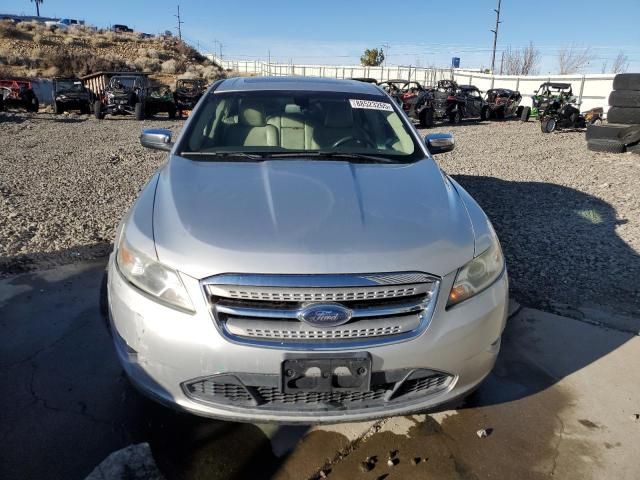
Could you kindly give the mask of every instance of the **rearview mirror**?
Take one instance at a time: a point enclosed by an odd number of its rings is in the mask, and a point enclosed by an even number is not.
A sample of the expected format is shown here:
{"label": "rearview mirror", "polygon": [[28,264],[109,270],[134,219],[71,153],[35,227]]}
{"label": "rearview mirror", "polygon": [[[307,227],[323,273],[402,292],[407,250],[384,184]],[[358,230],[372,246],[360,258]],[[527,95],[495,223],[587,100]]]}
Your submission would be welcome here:
{"label": "rearview mirror", "polygon": [[172,133],[169,129],[156,129],[144,129],[140,137],[140,141],[141,145],[148,148],[166,151],[170,151],[174,145],[171,141]]}
{"label": "rearview mirror", "polygon": [[425,136],[425,143],[428,149],[432,155],[448,152],[453,150],[455,146],[454,136],[449,133],[433,133]]}

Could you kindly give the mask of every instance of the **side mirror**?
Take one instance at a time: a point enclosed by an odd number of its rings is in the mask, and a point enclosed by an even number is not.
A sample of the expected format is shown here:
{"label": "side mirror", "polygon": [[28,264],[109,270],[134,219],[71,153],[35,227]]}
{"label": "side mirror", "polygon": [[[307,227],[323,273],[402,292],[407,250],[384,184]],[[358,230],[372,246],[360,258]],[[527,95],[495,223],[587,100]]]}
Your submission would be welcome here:
{"label": "side mirror", "polygon": [[152,149],[168,151],[172,150],[173,144],[171,141],[172,135],[171,131],[167,129],[160,129],[155,128],[151,129],[144,129],[140,137],[140,142],[142,146]]}
{"label": "side mirror", "polygon": [[448,152],[453,150],[455,146],[455,143],[453,135],[448,133],[433,133],[425,136],[425,143],[428,149],[432,155]]}

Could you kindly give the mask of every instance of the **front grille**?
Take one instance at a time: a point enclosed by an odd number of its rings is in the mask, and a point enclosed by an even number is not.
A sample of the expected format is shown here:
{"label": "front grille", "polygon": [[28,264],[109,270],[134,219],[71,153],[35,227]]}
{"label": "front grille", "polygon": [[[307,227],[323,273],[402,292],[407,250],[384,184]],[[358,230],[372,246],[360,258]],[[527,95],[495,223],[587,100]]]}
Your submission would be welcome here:
{"label": "front grille", "polygon": [[316,392],[310,391],[291,393],[283,393],[279,387],[246,385],[239,381],[235,383],[228,383],[229,376],[222,376],[219,381],[216,377],[194,380],[183,385],[185,393],[191,398],[199,401],[226,405],[251,406],[260,409],[280,409],[311,410],[319,408],[327,409],[358,408],[382,406],[389,403],[408,401],[443,391],[450,385],[453,377],[444,373],[429,372],[421,375],[417,370],[418,377],[396,382],[384,382],[371,385],[371,389],[365,392],[355,391]]}
{"label": "front grille", "polygon": [[299,291],[281,291],[256,287],[250,290],[239,290],[231,289],[227,290],[227,298],[269,301],[276,302],[280,301],[289,302],[310,302],[331,301],[335,302],[360,300],[392,298],[411,296],[416,294],[416,288],[414,287],[391,289],[384,288],[380,289],[356,289],[337,291],[330,291],[316,292],[307,290]]}
{"label": "front grille", "polygon": [[[419,272],[401,272],[355,275],[221,275],[206,279],[203,283],[217,325],[227,337],[239,342],[264,344],[286,348],[312,344],[318,348],[343,348],[349,343],[367,341],[372,344],[394,341],[420,333],[427,325],[432,313],[439,284],[438,278]],[[315,303],[336,303],[349,310],[351,317],[348,322],[336,326],[322,327],[308,323],[300,319],[302,310]]]}
{"label": "front grille", "polygon": [[290,330],[260,329],[246,328],[244,331],[247,336],[259,338],[290,339],[302,340],[315,339],[345,339],[354,338],[373,337],[397,334],[401,332],[401,325],[392,325],[384,327],[355,329],[339,329],[337,328],[329,330],[308,330],[296,331]]}

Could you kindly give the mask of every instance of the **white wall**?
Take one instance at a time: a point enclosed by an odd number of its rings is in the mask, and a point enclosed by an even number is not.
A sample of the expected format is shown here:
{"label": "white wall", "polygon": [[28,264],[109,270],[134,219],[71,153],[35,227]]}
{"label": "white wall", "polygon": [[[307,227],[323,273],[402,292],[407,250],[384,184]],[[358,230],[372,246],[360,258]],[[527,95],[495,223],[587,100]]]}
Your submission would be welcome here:
{"label": "white wall", "polygon": [[224,68],[243,73],[280,76],[285,75],[313,76],[335,78],[347,78],[360,77],[373,78],[379,81],[394,79],[414,80],[427,85],[433,85],[439,80],[452,78],[459,84],[471,84],[483,91],[493,88],[507,88],[520,91],[523,97],[522,105],[531,106],[531,96],[541,83],[549,81],[571,83],[574,94],[581,102],[581,110],[587,110],[596,107],[608,108],[608,97],[612,89],[614,75],[597,74],[577,75],[559,75],[517,76],[485,74],[470,70],[425,68],[412,66],[364,67],[357,65],[316,65],[308,64],[302,65],[274,63],[250,60],[222,60],[212,55],[206,55]]}

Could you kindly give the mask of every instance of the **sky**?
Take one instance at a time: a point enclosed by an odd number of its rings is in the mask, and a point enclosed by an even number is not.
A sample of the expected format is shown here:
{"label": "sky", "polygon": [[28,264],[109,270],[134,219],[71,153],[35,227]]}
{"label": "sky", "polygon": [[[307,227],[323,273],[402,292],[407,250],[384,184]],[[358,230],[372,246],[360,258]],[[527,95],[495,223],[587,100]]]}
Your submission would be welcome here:
{"label": "sky", "polygon": [[[459,0],[455,3],[439,0],[405,0],[398,2],[387,0],[269,0],[216,1],[194,0],[110,0],[106,3],[99,1],[44,0],[40,8],[43,16],[78,18],[98,27],[107,27],[113,23],[120,23],[148,33],[158,33],[169,29],[176,33],[178,2],[181,10],[183,38],[205,53],[222,50],[223,58],[238,60],[266,60],[269,55],[272,61],[314,64],[357,64],[364,49],[386,46],[388,65],[449,66],[453,56],[460,57],[462,68],[490,68],[496,0]],[[559,49],[572,45],[578,48],[590,47],[592,58],[584,73],[599,73],[611,65],[621,49],[629,59],[629,71],[640,71],[640,0],[554,0],[502,0],[496,66],[498,71],[501,51],[508,47],[521,48],[532,42],[541,52],[540,74],[557,73],[557,58]],[[33,14],[36,7],[28,0],[7,1],[0,8],[0,13]]]}

